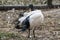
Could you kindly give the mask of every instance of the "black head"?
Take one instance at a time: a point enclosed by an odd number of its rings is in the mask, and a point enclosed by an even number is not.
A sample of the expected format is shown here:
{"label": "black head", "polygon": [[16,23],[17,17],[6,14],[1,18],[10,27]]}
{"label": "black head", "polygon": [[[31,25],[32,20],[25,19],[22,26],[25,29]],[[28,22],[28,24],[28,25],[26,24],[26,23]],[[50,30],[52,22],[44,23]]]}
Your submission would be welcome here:
{"label": "black head", "polygon": [[33,4],[30,4],[29,7],[31,10],[32,12],[34,9]]}

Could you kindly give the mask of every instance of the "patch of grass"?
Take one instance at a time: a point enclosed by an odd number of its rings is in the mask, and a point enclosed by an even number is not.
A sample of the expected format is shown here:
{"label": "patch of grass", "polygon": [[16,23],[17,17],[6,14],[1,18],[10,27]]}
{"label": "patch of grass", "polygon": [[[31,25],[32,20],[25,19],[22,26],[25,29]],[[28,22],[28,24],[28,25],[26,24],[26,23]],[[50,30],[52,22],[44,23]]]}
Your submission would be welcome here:
{"label": "patch of grass", "polygon": [[0,40],[7,40],[11,39],[16,40],[17,39],[18,40],[22,40],[19,36],[13,33],[6,33],[0,32]]}

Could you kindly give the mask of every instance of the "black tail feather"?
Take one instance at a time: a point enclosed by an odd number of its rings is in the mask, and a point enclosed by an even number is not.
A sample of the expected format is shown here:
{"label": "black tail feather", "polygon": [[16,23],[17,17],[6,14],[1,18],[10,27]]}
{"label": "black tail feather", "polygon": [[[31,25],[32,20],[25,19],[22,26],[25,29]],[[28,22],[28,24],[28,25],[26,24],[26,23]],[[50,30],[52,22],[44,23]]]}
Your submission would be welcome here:
{"label": "black tail feather", "polygon": [[26,25],[24,25],[21,31],[26,31],[29,27]]}
{"label": "black tail feather", "polygon": [[22,28],[18,26],[20,25],[16,25],[15,27],[16,29],[20,29]]}

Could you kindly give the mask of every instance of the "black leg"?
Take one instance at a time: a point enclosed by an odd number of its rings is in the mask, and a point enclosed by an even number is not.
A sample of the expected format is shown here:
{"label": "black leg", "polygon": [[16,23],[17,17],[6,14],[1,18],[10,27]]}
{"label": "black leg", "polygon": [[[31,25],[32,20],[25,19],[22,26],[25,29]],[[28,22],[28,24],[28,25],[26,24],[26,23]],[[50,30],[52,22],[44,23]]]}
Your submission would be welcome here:
{"label": "black leg", "polygon": [[35,39],[35,27],[33,30],[33,36]]}
{"label": "black leg", "polygon": [[28,30],[28,38],[30,38],[30,27]]}
{"label": "black leg", "polygon": [[35,30],[33,30],[33,36],[35,39]]}

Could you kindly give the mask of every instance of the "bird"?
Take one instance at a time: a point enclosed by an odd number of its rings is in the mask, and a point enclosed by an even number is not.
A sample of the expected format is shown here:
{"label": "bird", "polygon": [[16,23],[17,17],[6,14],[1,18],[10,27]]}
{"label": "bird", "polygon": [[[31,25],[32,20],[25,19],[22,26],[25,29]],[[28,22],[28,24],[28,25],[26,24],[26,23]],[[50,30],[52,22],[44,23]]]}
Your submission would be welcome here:
{"label": "bird", "polygon": [[[30,12],[26,13],[25,13],[27,15],[24,15],[24,13],[22,14],[25,16],[22,16],[22,17],[18,19],[18,21],[16,25],[18,25],[14,28],[21,29],[22,32],[23,30],[23,32],[27,30],[28,28],[28,39],[30,36],[30,27],[32,29],[34,38],[35,38],[35,28],[41,25],[39,24],[44,22],[44,16],[41,10],[33,10],[33,8]],[[21,23],[19,24],[23,26],[20,28],[18,24]],[[32,5],[31,4],[31,6],[32,6]]]}

